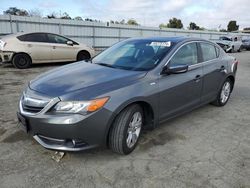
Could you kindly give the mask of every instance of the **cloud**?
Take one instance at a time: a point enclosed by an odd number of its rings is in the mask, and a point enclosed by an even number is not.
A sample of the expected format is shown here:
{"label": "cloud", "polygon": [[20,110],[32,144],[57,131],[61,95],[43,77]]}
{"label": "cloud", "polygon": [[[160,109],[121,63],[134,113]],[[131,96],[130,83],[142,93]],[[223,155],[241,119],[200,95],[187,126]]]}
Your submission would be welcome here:
{"label": "cloud", "polygon": [[59,6],[59,4],[54,2],[55,1],[44,1],[40,3],[39,2],[39,6],[42,8],[48,9],[49,8],[55,8]]}
{"label": "cloud", "polygon": [[[250,26],[249,19],[250,21],[249,0],[199,0],[201,1],[193,0],[123,0],[125,1],[117,0],[100,0],[96,1],[90,0],[71,0],[71,2],[66,2],[72,5],[71,9],[67,4],[69,10],[67,11],[67,7],[64,7],[66,11],[72,16],[81,16],[85,18],[87,17],[104,21],[116,20],[120,21],[123,19],[127,20],[134,17],[141,25],[154,26],[158,27],[159,23],[167,23],[170,18],[175,17],[181,19],[186,28],[190,22],[194,22],[203,27],[208,28],[218,28],[219,24],[222,28],[226,28],[229,21],[235,19],[241,28]],[[47,9],[48,8],[53,9],[58,9],[64,5],[59,1],[50,1],[48,0],[40,3],[41,8]],[[74,15],[79,14],[81,15]]]}

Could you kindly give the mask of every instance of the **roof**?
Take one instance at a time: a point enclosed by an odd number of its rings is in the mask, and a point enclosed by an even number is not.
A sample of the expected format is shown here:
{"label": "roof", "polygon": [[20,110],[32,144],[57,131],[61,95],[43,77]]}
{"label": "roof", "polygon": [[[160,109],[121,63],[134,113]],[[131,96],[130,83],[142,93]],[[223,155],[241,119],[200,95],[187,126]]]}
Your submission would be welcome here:
{"label": "roof", "polygon": [[204,41],[206,39],[198,38],[183,36],[175,36],[173,37],[148,37],[132,38],[128,39],[131,40],[149,40],[164,41],[169,41],[175,43],[183,42],[185,41],[200,40]]}

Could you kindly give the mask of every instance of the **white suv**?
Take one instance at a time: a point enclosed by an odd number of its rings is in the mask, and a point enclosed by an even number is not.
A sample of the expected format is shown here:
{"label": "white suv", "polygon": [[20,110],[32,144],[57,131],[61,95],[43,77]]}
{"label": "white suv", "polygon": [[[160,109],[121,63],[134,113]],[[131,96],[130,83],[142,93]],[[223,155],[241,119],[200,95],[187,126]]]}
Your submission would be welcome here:
{"label": "white suv", "polygon": [[240,52],[242,47],[242,41],[241,36],[223,36],[219,38],[219,40],[214,41],[223,48],[225,52],[233,52],[237,51]]}
{"label": "white suv", "polygon": [[36,33],[21,33],[10,35],[3,37],[0,41],[0,62],[6,63],[7,62],[11,62],[15,67],[20,69],[27,68],[31,66],[31,64],[40,63],[61,62],[65,62],[85,60],[90,58],[94,56],[94,49],[84,44],[81,44],[74,41],[63,36],[51,33],[38,32]]}

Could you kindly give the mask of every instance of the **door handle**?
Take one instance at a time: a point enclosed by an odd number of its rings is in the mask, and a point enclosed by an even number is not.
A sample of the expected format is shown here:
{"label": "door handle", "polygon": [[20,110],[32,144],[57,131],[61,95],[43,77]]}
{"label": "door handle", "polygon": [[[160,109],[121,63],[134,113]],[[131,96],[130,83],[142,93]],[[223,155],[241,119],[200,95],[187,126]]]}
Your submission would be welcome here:
{"label": "door handle", "polygon": [[194,80],[195,82],[199,82],[201,78],[201,75],[196,75],[196,76]]}
{"label": "door handle", "polygon": [[56,49],[56,46],[53,46],[53,49]]}

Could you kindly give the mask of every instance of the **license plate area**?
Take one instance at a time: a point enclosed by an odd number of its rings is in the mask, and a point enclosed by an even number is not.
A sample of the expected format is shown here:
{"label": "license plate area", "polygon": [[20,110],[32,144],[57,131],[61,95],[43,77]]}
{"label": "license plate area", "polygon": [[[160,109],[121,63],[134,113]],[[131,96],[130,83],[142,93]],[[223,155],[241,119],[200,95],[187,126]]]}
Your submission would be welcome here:
{"label": "license plate area", "polygon": [[17,112],[17,116],[19,124],[20,125],[18,126],[26,132],[28,132],[28,122],[26,118],[22,116],[19,112]]}

